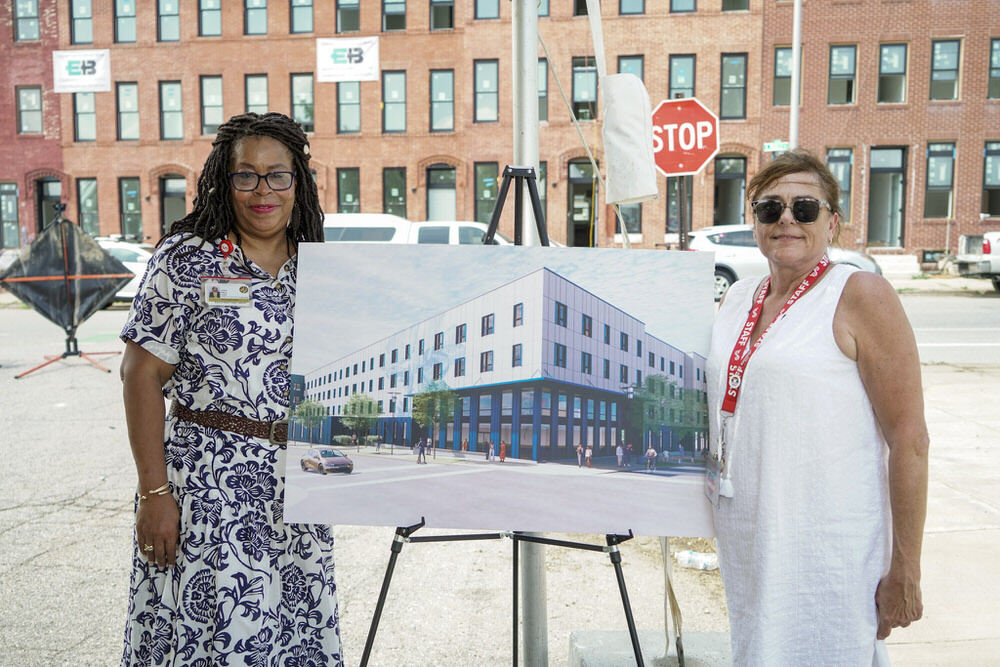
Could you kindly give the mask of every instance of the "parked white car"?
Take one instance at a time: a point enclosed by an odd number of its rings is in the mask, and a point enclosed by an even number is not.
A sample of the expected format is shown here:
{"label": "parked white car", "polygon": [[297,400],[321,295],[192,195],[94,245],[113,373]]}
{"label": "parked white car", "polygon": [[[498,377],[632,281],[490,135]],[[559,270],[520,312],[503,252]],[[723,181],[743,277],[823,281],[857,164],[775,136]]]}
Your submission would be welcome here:
{"label": "parked white car", "polygon": [[113,299],[114,302],[131,302],[136,295],[142,278],[146,271],[148,263],[152,256],[152,251],[148,246],[107,237],[96,237],[98,244],[110,254],[123,263],[127,269],[135,275],[123,288],[116,293]]}
{"label": "parked white car", "polygon": [[[765,275],[768,271],[768,263],[758,248],[753,236],[753,225],[721,225],[698,229],[688,234],[688,246],[691,250],[710,251],[715,252],[715,299],[717,302],[733,282],[743,278]],[[831,261],[855,266],[861,269],[881,274],[881,270],[873,258],[861,252],[831,246],[829,253]]]}
{"label": "parked white car", "polygon": [[[328,242],[395,243],[438,244],[481,244],[483,237],[488,229],[488,224],[476,221],[431,221],[415,222],[390,214],[337,213],[324,215],[324,239]],[[495,245],[511,245],[512,241],[498,232],[495,236]]]}
{"label": "parked white car", "polygon": [[966,277],[990,278],[995,289],[1000,292],[1000,231],[990,231],[984,233],[978,246],[970,249],[971,253],[958,255],[955,260],[959,275]]}

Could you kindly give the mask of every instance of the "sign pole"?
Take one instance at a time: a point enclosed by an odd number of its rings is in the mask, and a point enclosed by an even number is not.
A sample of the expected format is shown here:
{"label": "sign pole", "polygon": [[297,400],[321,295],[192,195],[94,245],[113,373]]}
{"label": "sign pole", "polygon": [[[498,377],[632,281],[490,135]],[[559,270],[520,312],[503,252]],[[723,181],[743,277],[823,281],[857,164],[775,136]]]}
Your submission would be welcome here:
{"label": "sign pole", "polygon": [[792,150],[798,147],[800,100],[801,47],[801,0],[794,0],[793,17],[792,73],[791,80],[789,126],[789,145]]}
{"label": "sign pole", "polygon": [[679,193],[678,222],[679,246],[680,250],[687,250],[687,241],[686,237],[687,229],[686,211],[687,199],[687,185],[685,176],[679,176]]}

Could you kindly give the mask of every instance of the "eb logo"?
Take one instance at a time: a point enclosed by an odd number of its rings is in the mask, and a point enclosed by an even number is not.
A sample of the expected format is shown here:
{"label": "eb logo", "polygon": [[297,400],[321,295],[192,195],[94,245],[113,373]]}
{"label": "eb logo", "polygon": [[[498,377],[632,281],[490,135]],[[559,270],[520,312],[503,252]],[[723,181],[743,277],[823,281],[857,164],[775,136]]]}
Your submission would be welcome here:
{"label": "eb logo", "polygon": [[335,48],[332,52],[332,59],[335,64],[357,64],[363,62],[363,50],[359,47],[351,48]]}
{"label": "eb logo", "polygon": [[96,74],[96,60],[71,60],[67,62],[67,73],[71,76],[88,75],[92,75]]}

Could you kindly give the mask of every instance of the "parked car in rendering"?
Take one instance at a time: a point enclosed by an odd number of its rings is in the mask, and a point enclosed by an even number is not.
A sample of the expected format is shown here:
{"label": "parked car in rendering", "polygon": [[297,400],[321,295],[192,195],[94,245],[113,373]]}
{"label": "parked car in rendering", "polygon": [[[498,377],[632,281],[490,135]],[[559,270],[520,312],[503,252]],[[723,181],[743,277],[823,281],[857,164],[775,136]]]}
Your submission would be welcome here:
{"label": "parked car in rendering", "polygon": [[[328,242],[439,244],[480,244],[488,228],[487,224],[476,221],[429,221],[415,222],[390,214],[338,213],[326,215],[324,221],[324,239]],[[513,241],[498,232],[493,241],[498,245],[511,245]]]}
{"label": "parked car in rendering", "polygon": [[301,469],[306,472],[313,470],[324,475],[332,472],[339,473],[351,474],[353,470],[353,463],[351,459],[341,452],[332,448],[322,447],[310,449],[301,457],[300,462]]}
{"label": "parked car in rendering", "polygon": [[117,292],[111,302],[131,302],[136,295],[141,281],[146,271],[148,263],[152,256],[152,248],[146,245],[116,239],[108,237],[96,237],[96,241],[106,251],[124,264],[127,269],[135,275],[122,289]]}
{"label": "parked car in rendering", "polygon": [[[742,278],[762,276],[768,272],[767,260],[760,252],[754,239],[752,225],[720,225],[707,227],[690,232],[688,236],[688,246],[690,250],[711,251],[715,252],[715,300],[718,301],[731,284]],[[855,266],[860,269],[881,274],[881,269],[872,257],[860,252],[831,246],[829,253],[831,261]]]}

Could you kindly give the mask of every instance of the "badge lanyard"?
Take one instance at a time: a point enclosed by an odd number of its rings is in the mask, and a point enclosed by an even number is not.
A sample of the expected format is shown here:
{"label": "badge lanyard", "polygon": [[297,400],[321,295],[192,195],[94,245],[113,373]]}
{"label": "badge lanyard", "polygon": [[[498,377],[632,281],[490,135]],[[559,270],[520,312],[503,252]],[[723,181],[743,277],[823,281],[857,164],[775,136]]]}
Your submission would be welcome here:
{"label": "badge lanyard", "polygon": [[[830,261],[825,254],[819,262],[805,277],[754,344],[750,345],[751,335],[760,318],[764,301],[768,294],[770,286],[770,275],[766,278],[748,314],[746,322],[733,348],[727,370],[726,392],[721,406],[722,418],[719,458],[721,471],[725,471],[726,451],[726,441],[725,432],[727,424],[734,414],[742,386],[742,380],[747,364],[754,353],[763,343],[769,330],[810,287],[818,280],[830,265]],[[723,476],[728,479],[728,471]]]}

